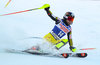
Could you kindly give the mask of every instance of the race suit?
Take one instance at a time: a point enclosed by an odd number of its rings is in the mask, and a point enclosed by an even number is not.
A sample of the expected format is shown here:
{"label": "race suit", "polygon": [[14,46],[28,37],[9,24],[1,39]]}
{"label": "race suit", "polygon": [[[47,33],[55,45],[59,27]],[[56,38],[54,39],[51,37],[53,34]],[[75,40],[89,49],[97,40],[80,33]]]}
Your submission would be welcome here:
{"label": "race suit", "polygon": [[72,30],[71,26],[66,24],[63,19],[61,19],[53,15],[51,11],[48,9],[46,11],[48,15],[51,19],[55,21],[55,25],[56,24],[52,30],[53,31],[51,31],[47,34],[44,36],[44,40],[45,39],[49,42],[55,45],[56,44],[64,39],[61,38],[64,37],[67,33],[67,37],[68,41],[65,43],[69,42],[69,45],[72,46],[73,46],[72,37]]}

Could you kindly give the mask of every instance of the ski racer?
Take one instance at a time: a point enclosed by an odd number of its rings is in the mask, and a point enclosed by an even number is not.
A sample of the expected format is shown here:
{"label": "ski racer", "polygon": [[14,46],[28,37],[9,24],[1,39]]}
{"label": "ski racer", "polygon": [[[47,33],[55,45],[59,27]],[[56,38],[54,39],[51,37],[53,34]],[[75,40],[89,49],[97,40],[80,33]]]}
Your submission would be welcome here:
{"label": "ski racer", "polygon": [[[76,50],[77,49],[73,46],[72,37],[72,29],[70,25],[74,24],[73,23],[74,17],[75,17],[73,13],[71,12],[66,12],[64,16],[63,15],[63,19],[61,19],[53,15],[51,11],[50,10],[49,11],[50,7],[46,7],[48,8],[45,8],[45,10],[50,18],[55,21],[55,25],[51,32],[50,32],[44,36],[44,39],[49,42],[53,44],[54,46],[55,44],[55,48],[58,50],[69,42],[69,46],[71,47],[69,47],[72,52],[75,52]],[[67,39],[62,39],[62,37],[66,35],[67,33]]]}

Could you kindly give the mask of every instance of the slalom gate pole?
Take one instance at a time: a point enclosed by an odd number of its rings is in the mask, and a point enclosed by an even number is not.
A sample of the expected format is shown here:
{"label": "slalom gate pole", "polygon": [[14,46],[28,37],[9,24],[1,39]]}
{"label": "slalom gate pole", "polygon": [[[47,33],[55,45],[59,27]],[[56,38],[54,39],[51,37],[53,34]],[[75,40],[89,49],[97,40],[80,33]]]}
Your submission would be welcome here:
{"label": "slalom gate pole", "polygon": [[35,10],[42,9],[49,7],[51,6],[48,4],[44,4],[42,7],[38,8],[31,9],[22,11],[15,12],[11,13],[5,14],[0,15],[1,16],[11,15],[14,14],[26,12]]}
{"label": "slalom gate pole", "polygon": [[84,48],[82,49],[78,49],[81,50],[93,50],[97,48]]}

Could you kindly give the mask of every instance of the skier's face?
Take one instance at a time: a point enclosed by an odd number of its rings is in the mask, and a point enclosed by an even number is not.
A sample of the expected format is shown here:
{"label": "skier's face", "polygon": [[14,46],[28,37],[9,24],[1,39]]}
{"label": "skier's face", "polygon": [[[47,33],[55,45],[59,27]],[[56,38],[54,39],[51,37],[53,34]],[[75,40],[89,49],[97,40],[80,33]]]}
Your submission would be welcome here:
{"label": "skier's face", "polygon": [[70,16],[68,16],[67,18],[66,16],[66,22],[69,24],[67,25],[71,25],[73,22],[74,18]]}
{"label": "skier's face", "polygon": [[68,25],[72,25],[73,21],[67,20],[66,18],[66,23],[67,21]]}

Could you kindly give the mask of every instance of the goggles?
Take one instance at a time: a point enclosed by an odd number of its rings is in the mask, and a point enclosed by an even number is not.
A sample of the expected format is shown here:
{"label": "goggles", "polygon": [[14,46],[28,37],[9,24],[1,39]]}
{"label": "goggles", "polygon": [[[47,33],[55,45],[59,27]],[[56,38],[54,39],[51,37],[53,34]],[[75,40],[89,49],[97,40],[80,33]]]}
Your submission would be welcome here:
{"label": "goggles", "polygon": [[73,22],[74,18],[70,16],[64,16],[66,19]]}
{"label": "goggles", "polygon": [[68,20],[73,22],[74,18],[69,16],[67,19]]}

